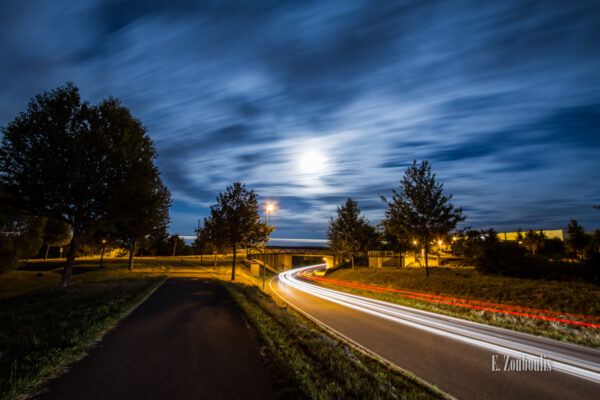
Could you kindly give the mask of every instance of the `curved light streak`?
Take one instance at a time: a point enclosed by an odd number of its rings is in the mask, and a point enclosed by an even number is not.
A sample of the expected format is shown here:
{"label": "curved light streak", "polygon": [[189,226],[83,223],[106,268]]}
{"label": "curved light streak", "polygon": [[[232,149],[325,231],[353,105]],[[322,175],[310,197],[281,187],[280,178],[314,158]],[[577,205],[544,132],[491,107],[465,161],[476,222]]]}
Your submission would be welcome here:
{"label": "curved light streak", "polygon": [[[427,293],[395,289],[362,284],[358,283],[335,280],[327,278],[315,276],[308,276],[303,273],[298,275],[303,278],[319,282],[329,283],[333,285],[350,287],[380,293],[388,292],[396,294],[402,297],[462,307],[520,316],[530,318],[540,319],[570,324],[596,328],[600,328],[600,324],[596,324],[587,322],[549,316],[550,315],[563,316],[567,316],[592,320],[600,320],[600,317],[575,314],[564,313],[547,310],[516,306],[465,299],[436,295]],[[530,313],[535,312],[539,314],[549,314],[547,315],[540,315]]]}
{"label": "curved light streak", "polygon": [[325,266],[321,264],[291,270],[280,273],[278,277],[281,283],[303,292],[340,305],[401,324],[423,330],[495,352],[501,353],[513,357],[527,360],[536,361],[543,357],[551,362],[552,370],[559,371],[600,383],[600,352],[598,352],[598,363],[579,358],[550,349],[527,340],[527,335],[456,318],[446,316],[369,298],[342,292],[322,287],[303,281],[297,277],[298,273]]}

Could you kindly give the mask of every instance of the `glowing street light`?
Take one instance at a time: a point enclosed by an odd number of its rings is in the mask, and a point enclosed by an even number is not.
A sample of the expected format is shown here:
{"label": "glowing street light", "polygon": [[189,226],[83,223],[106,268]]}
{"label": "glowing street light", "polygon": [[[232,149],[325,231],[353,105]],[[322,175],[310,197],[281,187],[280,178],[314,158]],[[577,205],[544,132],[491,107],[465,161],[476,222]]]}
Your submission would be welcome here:
{"label": "glowing street light", "polygon": [[275,204],[271,203],[270,203],[265,206],[266,216],[266,224],[268,224],[268,215],[270,211],[272,211],[271,212],[275,210]]}
{"label": "glowing street light", "polygon": [[[265,242],[265,246],[263,252],[263,279],[262,286],[263,292],[265,289],[265,285],[266,265],[266,240]],[[268,217],[269,211],[273,212],[276,208],[274,203],[267,203],[265,207],[265,222],[267,226],[268,224]]]}
{"label": "glowing street light", "polygon": [[107,242],[106,239],[102,239],[101,242],[102,246],[102,250],[100,262],[100,268],[104,267],[103,266],[103,259],[105,251],[105,247]]}

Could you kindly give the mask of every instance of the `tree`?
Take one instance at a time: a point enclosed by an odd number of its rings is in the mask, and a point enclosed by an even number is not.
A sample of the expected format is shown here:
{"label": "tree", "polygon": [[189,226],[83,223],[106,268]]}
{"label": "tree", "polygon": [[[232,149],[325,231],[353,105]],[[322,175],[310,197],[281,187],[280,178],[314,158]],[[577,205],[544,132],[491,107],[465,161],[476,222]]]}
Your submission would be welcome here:
{"label": "tree", "polygon": [[[0,147],[0,180],[9,193],[11,199],[33,215],[44,216],[68,223],[71,227],[72,235],[60,287],[66,288],[70,280],[77,249],[82,237],[101,220],[108,220],[111,212],[115,212],[116,197],[124,193],[129,195],[128,200],[143,199],[123,189],[127,182],[135,182],[127,177],[134,176],[138,157],[147,161],[148,155],[143,152],[152,146],[150,139],[136,140],[140,135],[139,121],[133,119],[127,110],[119,105],[117,100],[109,99],[96,106],[81,101],[78,89],[73,84],[69,83],[54,90],[37,95],[29,104],[27,111],[22,113],[2,129],[3,135]],[[133,210],[131,202],[129,206],[139,217],[147,209],[144,204],[139,205],[139,210]],[[154,181],[147,185],[154,188]]]}
{"label": "tree", "polygon": [[212,252],[214,255],[214,267],[217,268],[217,255],[225,249],[225,234],[222,230],[220,225],[212,216],[210,217],[204,218],[204,222],[203,226],[199,225],[196,231],[197,235],[196,244],[201,246],[201,252]]}
{"label": "tree", "polygon": [[169,242],[170,236],[167,231],[165,226],[165,228],[156,231],[148,235],[145,239],[147,243],[147,250],[150,255],[168,255],[172,250],[172,246],[169,246]]}
{"label": "tree", "polygon": [[160,178],[160,173],[154,162],[157,156],[153,143],[139,120],[133,118],[128,109],[122,106],[117,99],[108,99],[99,104],[96,123],[101,129],[115,127],[123,132],[118,136],[119,142],[114,144],[120,149],[117,157],[113,158],[114,167],[119,171],[116,182],[111,189],[111,193],[109,205],[111,211],[108,215],[109,223],[113,220],[114,231],[123,244],[129,249],[129,270],[133,270],[133,260],[136,249],[136,244],[148,235],[165,230],[169,222],[169,208],[172,202],[170,193]]}
{"label": "tree", "polygon": [[345,204],[337,208],[337,218],[331,217],[327,234],[328,241],[330,247],[338,257],[350,257],[352,267],[354,270],[355,264],[354,259],[360,252],[368,249],[369,240],[373,240],[374,228],[370,227],[365,217],[360,215],[360,211],[357,201],[347,198]]}
{"label": "tree", "polygon": [[231,280],[235,280],[236,255],[238,246],[255,246],[267,240],[268,236],[274,228],[262,223],[258,212],[258,195],[252,190],[247,190],[244,184],[237,182],[232,185],[227,187],[226,191],[218,195],[217,200],[217,204],[211,206],[211,215],[209,221],[210,228],[215,232],[217,243],[225,243],[231,247],[233,252],[232,271]]}
{"label": "tree", "polygon": [[532,255],[535,255],[537,252],[543,245],[546,238],[544,233],[540,231],[540,232],[533,231],[531,228],[525,234],[524,238],[521,240],[525,248],[530,251]]}
{"label": "tree", "polygon": [[50,247],[65,246],[70,242],[71,238],[71,229],[69,225],[63,221],[51,219],[47,219],[44,231],[43,239],[46,246],[45,254],[44,255],[44,259],[47,260]]}
{"label": "tree", "polygon": [[19,259],[35,257],[40,250],[43,244],[43,234],[46,221],[46,217],[36,217],[28,215],[16,214],[11,215],[9,213],[0,215],[0,273],[16,267]]}
{"label": "tree", "polygon": [[435,239],[446,235],[455,228],[458,223],[464,221],[465,217],[462,212],[462,208],[455,208],[450,202],[452,195],[444,196],[443,191],[443,184],[436,182],[435,175],[431,171],[431,167],[428,161],[424,161],[418,166],[416,160],[407,168],[401,181],[399,190],[392,189],[393,196],[389,203],[385,197],[381,196],[388,208],[385,213],[383,225],[396,235],[403,234],[414,238],[422,244],[425,250],[426,275],[429,276],[428,261],[428,253],[431,242]]}
{"label": "tree", "polygon": [[182,238],[177,234],[175,234],[170,236],[169,241],[169,246],[171,250],[171,251],[170,255],[173,257],[177,254],[181,255],[186,253],[186,244],[183,238]]}
{"label": "tree", "polygon": [[578,258],[583,258],[584,252],[589,242],[589,237],[585,233],[584,229],[575,219],[571,219],[567,227],[566,231],[568,236],[566,242],[567,247],[576,254]]}
{"label": "tree", "polygon": [[589,252],[592,254],[599,254],[600,252],[600,230],[596,229],[592,234],[590,237],[589,244]]}
{"label": "tree", "polygon": [[[205,217],[204,221],[204,225],[199,219],[197,228],[195,230],[196,238],[193,245],[196,250],[200,255],[200,262],[203,263],[203,255],[206,253],[215,253],[215,247],[212,242],[211,235],[207,227],[207,219]],[[216,256],[215,258],[215,264],[216,262]]]}
{"label": "tree", "polygon": [[67,287],[71,275],[76,251],[82,235],[104,211],[99,200],[106,191],[106,166],[105,138],[92,132],[87,123],[90,111],[89,104],[81,102],[78,89],[71,84],[67,84],[52,91],[37,95],[29,104],[26,112],[22,113],[6,127],[2,129],[3,135],[0,151],[0,177],[10,194],[12,199],[33,215],[41,215],[66,222],[71,226],[73,233],[61,284],[63,288]]}

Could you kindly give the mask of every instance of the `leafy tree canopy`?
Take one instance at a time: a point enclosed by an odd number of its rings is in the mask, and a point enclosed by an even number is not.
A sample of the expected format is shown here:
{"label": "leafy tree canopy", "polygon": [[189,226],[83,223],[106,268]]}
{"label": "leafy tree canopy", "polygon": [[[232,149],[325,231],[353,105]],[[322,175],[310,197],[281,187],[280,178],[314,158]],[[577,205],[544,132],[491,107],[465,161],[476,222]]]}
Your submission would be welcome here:
{"label": "leafy tree canopy", "polygon": [[205,229],[207,225],[211,235],[212,244],[231,247],[233,251],[232,274],[232,281],[235,277],[236,250],[240,246],[255,246],[268,240],[268,235],[275,229],[260,221],[258,201],[258,195],[252,190],[247,190],[244,184],[237,182],[227,188],[225,192],[218,195],[216,204],[211,207],[211,214],[209,219],[205,221]]}
{"label": "leafy tree canopy", "polygon": [[581,259],[584,255],[584,251],[588,245],[590,238],[586,235],[583,227],[576,220],[572,219],[568,225],[566,230],[567,234],[566,244],[569,249],[576,254]]}
{"label": "leafy tree canopy", "polygon": [[71,239],[71,228],[66,222],[49,218],[46,222],[44,230],[43,239],[46,246],[45,257],[43,258],[47,259],[48,253],[50,247],[63,246],[67,245]]}
{"label": "leafy tree canopy", "polygon": [[350,257],[353,269],[354,267],[354,258],[360,252],[368,250],[370,244],[374,244],[377,240],[377,234],[374,228],[369,225],[365,217],[360,215],[360,210],[357,202],[348,197],[344,205],[337,207],[337,218],[331,217],[327,234],[330,248],[339,256],[344,257]]}
{"label": "leafy tree canopy", "polygon": [[411,237],[421,242],[425,250],[426,273],[429,274],[427,253],[433,240],[445,236],[456,227],[458,223],[464,221],[465,217],[462,212],[462,208],[455,208],[450,202],[452,195],[443,195],[443,185],[435,180],[436,176],[431,171],[431,167],[427,160],[418,165],[415,159],[412,165],[407,168],[402,179],[398,190],[393,189],[393,198],[389,201],[381,195],[388,208],[385,213],[385,217],[382,223],[385,230],[398,237]]}
{"label": "leafy tree canopy", "polygon": [[[3,136],[0,145],[0,180],[10,199],[33,215],[44,216],[68,223],[71,227],[72,236],[61,286],[66,288],[70,279],[76,251],[80,240],[101,221],[124,220],[126,206],[137,215],[127,216],[128,221],[140,221],[142,216],[164,215],[170,199],[166,189],[158,177],[158,172],[152,163],[156,155],[151,141],[141,125],[118,100],[110,98],[94,106],[81,100],[78,88],[69,83],[54,90],[37,95],[29,104],[28,108],[2,129]],[[148,229],[132,228],[134,224],[124,223],[136,233]],[[149,181],[135,182],[148,177]],[[156,225],[156,218],[148,224]],[[133,193],[141,188],[142,193]]]}

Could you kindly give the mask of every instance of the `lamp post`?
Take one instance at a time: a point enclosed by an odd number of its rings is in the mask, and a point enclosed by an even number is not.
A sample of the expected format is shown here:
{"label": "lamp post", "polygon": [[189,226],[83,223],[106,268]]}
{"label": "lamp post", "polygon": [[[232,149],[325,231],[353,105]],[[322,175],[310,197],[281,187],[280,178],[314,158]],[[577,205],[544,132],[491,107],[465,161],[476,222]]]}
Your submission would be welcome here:
{"label": "lamp post", "polygon": [[[265,290],[265,286],[266,266],[266,244],[267,242],[265,240],[265,246],[263,250],[263,260],[262,287],[263,291]],[[268,217],[269,211],[273,211],[275,208],[274,204],[271,203],[266,205],[265,210],[266,211],[265,215],[266,225],[268,225]]]}
{"label": "lamp post", "polygon": [[413,248],[414,262],[417,262],[418,257],[418,253],[417,244],[418,244],[417,240],[413,240],[413,242],[412,242],[414,247]]}
{"label": "lamp post", "polygon": [[105,251],[106,239],[102,239],[101,241],[102,245],[102,249],[100,263],[100,268],[103,268],[103,259]]}

